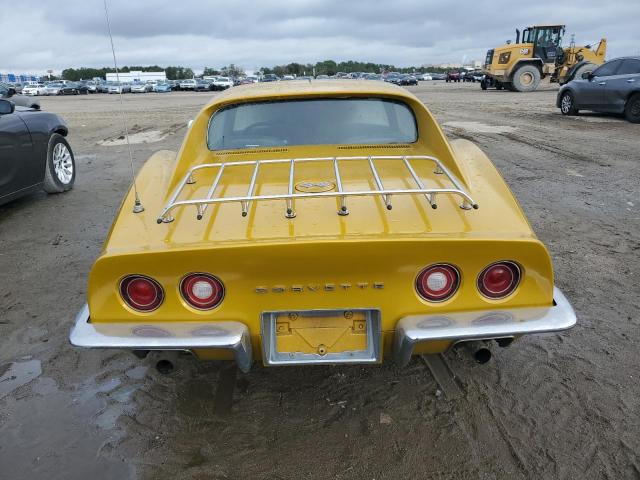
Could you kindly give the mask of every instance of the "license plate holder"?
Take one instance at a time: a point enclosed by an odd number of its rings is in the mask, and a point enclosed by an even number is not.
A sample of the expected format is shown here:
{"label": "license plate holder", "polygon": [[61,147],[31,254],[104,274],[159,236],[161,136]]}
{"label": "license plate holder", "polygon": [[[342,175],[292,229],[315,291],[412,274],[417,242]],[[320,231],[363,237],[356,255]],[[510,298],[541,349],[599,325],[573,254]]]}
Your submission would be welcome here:
{"label": "license plate holder", "polygon": [[[381,315],[378,309],[346,309],[295,310],[263,312],[261,318],[263,358],[265,365],[341,364],[358,363],[379,363],[381,359]],[[340,345],[355,345],[354,349],[343,349]],[[296,346],[301,347],[282,351],[287,346]],[[287,339],[282,336],[291,335],[299,337]],[[327,338],[326,345],[320,343],[322,338]]]}

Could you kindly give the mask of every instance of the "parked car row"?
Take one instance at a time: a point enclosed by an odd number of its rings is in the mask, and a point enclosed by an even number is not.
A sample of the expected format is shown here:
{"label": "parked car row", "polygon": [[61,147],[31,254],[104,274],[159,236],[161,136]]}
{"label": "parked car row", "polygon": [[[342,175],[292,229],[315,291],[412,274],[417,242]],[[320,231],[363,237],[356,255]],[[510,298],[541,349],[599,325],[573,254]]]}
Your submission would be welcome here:
{"label": "parked car row", "polygon": [[[346,79],[380,80],[406,85],[415,85],[414,79],[420,81],[445,80],[446,74],[426,72],[428,73],[417,73],[411,74],[396,72],[386,72],[382,74],[362,72],[355,72],[349,73],[339,72],[334,75],[319,74],[314,79],[321,80]],[[246,77],[255,81],[264,82],[311,79],[315,77],[309,76],[300,76],[288,75],[278,76],[274,74],[265,74],[260,77]],[[398,83],[398,79],[405,79],[403,83]],[[236,85],[246,82],[238,83],[236,80]]]}
{"label": "parked car row", "polygon": [[[18,88],[14,85],[9,85],[18,93],[29,96],[74,95],[101,93],[162,93],[174,91],[220,91],[235,86],[263,82],[302,80],[312,80],[314,76],[306,76],[265,74],[260,76],[255,75],[233,78],[226,76],[211,76],[200,78],[138,82],[87,80],[73,82],[65,80],[23,84]],[[446,78],[445,74],[430,73],[418,74],[406,74],[395,72],[380,74],[361,72],[347,73],[339,72],[334,75],[317,75],[314,79],[355,79],[384,81],[404,86],[411,85],[417,85],[418,81],[442,80]]]}
{"label": "parked car row", "polygon": [[463,82],[480,82],[484,79],[485,75],[483,74],[481,70],[470,70],[470,71],[463,72],[465,73],[461,76]]}
{"label": "parked car row", "polygon": [[22,91],[17,93],[22,93],[22,95],[31,96],[64,95],[72,95],[85,94],[89,93],[89,89],[86,84],[71,82],[51,82],[49,83],[36,83],[23,86]]}
{"label": "parked car row", "polygon": [[156,92],[161,93],[181,90],[186,91],[219,91],[244,82],[235,83],[230,77],[215,77],[206,79],[191,79],[137,82],[86,80],[72,82],[63,80],[50,82],[32,83],[22,86],[19,90],[12,84],[7,86],[17,92],[29,96],[74,95],[100,93],[145,93]]}
{"label": "parked car row", "polygon": [[401,86],[418,85],[418,80],[415,75],[405,74],[390,73],[383,77],[384,82],[392,83]]}

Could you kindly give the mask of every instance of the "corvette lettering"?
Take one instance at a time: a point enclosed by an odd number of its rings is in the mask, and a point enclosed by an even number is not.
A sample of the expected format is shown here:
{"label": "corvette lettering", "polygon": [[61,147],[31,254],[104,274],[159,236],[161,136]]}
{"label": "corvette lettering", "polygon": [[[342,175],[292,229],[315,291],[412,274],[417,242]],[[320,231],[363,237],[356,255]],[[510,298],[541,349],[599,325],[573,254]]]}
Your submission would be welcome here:
{"label": "corvette lettering", "polygon": [[321,291],[332,292],[340,290],[347,291],[353,288],[361,290],[370,289],[379,290],[384,289],[384,282],[375,282],[371,283],[367,282],[358,282],[354,284],[350,283],[337,283],[315,284],[310,284],[304,285],[300,284],[288,285],[260,286],[255,287],[255,293],[261,294],[274,293],[287,293],[285,292],[295,293],[312,292],[316,293]]}

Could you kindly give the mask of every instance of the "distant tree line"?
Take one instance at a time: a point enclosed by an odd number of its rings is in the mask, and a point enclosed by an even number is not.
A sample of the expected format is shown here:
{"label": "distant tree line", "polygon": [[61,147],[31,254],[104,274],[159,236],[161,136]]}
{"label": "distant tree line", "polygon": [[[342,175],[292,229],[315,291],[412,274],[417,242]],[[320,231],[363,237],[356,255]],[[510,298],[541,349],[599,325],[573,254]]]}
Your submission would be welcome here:
{"label": "distant tree line", "polygon": [[[303,64],[294,62],[284,65],[278,65],[270,67],[263,67],[259,70],[265,74],[271,73],[279,76],[286,75],[334,75],[339,72],[349,73],[354,72],[381,73],[385,71],[394,71],[406,73],[443,72],[447,70],[435,67],[397,67],[392,65],[353,61],[336,62],[332,60],[325,60],[313,64],[309,63]],[[194,78],[194,73],[191,68],[179,66],[162,67],[157,65],[151,66],[125,66],[120,68],[119,72],[142,71],[165,71],[168,79],[172,80]],[[82,67],[80,68],[67,68],[62,71],[62,78],[66,80],[75,81],[97,77],[106,78],[106,73],[115,73],[115,69],[109,67],[95,68]],[[202,75],[207,76],[222,75],[232,77],[237,77],[245,74],[244,70],[233,63],[218,69],[211,67],[205,67]]]}
{"label": "distant tree line", "polygon": [[203,76],[214,76],[218,75],[230,77],[238,77],[246,75],[245,71],[240,67],[239,67],[234,64],[230,64],[219,69],[211,68],[213,67],[205,67],[203,72]]}
{"label": "distant tree line", "polygon": [[[140,71],[144,72],[153,71],[165,71],[168,79],[185,79],[194,77],[194,73],[192,69],[187,67],[177,66],[162,67],[157,65],[151,66],[123,66],[117,70],[124,73],[132,71]],[[79,68],[67,68],[62,71],[62,78],[66,80],[75,81],[86,79],[91,79],[96,77],[105,78],[107,73],[115,73],[115,69],[111,67],[94,68],[84,67]]]}
{"label": "distant tree line", "polygon": [[339,72],[350,73],[354,72],[381,73],[385,71],[394,71],[404,73],[442,72],[446,69],[431,67],[397,67],[393,65],[354,61],[336,62],[332,60],[325,60],[312,64],[290,63],[286,65],[281,65],[270,67],[262,67],[261,71],[266,74],[268,73],[275,74],[279,76],[286,75],[319,75],[334,75]]}

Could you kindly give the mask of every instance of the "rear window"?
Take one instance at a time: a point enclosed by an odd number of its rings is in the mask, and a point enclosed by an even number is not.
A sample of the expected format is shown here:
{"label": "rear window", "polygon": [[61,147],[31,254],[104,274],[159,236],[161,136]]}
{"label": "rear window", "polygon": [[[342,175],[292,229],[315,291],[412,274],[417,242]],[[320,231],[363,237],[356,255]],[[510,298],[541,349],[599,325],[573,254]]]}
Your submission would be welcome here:
{"label": "rear window", "polygon": [[340,144],[361,144],[366,143],[383,144],[412,143],[417,140],[417,125],[412,111],[404,102],[379,98],[345,98],[343,99],[317,99],[262,102],[234,105],[217,111],[211,118],[208,133],[208,147],[212,150],[239,149],[278,146]]}

